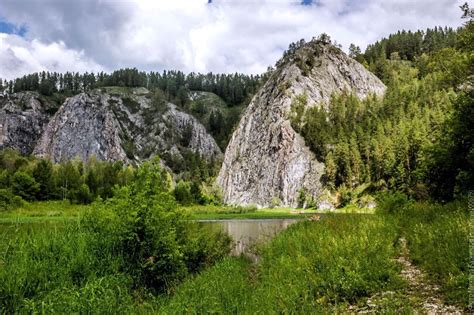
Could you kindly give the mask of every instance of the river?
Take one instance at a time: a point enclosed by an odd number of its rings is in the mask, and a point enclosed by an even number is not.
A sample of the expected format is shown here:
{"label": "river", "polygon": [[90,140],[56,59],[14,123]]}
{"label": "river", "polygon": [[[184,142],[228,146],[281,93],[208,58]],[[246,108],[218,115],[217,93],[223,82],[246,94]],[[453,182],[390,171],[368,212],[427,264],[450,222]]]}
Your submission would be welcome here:
{"label": "river", "polygon": [[208,225],[220,229],[232,237],[235,243],[232,252],[233,255],[239,255],[242,253],[249,253],[249,250],[256,244],[267,241],[281,231],[285,229],[290,225],[301,220],[298,219],[258,219],[254,220],[248,219],[238,220],[232,219],[234,220],[198,220],[202,224]]}

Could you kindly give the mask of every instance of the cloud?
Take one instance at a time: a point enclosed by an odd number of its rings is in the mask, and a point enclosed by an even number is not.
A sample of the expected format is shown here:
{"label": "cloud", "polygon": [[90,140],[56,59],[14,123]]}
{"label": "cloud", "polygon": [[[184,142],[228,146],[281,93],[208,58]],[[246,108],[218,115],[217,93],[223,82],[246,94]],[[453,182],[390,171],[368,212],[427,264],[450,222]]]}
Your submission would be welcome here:
{"label": "cloud", "polygon": [[[360,0],[329,0],[307,1],[283,0],[213,0],[211,4],[206,0],[182,0],[178,1],[160,0],[92,0],[74,1],[52,0],[0,0],[2,9],[0,18],[16,25],[25,25],[27,29],[22,45],[26,45],[31,53],[21,64],[9,64],[10,76],[17,68],[19,73],[25,69],[42,67],[48,69],[52,64],[46,62],[32,50],[34,46],[56,47],[56,58],[75,57],[56,61],[60,64],[67,66],[71,59],[80,60],[81,67],[91,65],[110,70],[122,67],[135,67],[145,70],[179,69],[187,72],[197,71],[261,73],[270,65],[275,63],[289,43],[304,38],[308,40],[324,31],[346,48],[353,42],[362,47],[400,29],[413,30],[441,25],[456,26],[461,24],[459,5],[462,1],[444,0]],[[11,52],[2,45],[0,49],[0,60],[11,59]],[[6,68],[1,67],[0,76],[5,76]]]}
{"label": "cloud", "polygon": [[68,49],[63,42],[45,44],[36,39],[28,41],[19,36],[10,34],[4,34],[0,33],[0,77],[4,79],[11,79],[29,73],[44,71],[63,72],[70,71],[79,72],[94,71],[96,72],[102,70],[101,66],[85,57],[83,53]]}

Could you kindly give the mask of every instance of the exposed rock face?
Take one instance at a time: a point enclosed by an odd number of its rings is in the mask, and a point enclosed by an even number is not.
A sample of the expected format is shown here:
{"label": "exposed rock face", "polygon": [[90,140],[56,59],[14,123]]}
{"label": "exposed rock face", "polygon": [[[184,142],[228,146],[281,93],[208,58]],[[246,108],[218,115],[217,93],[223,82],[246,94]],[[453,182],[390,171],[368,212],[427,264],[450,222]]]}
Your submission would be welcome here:
{"label": "exposed rock face", "polygon": [[89,156],[96,156],[98,159],[115,161],[128,159],[122,147],[119,133],[120,129],[119,123],[107,104],[107,96],[98,94],[92,95],[83,93],[68,99],[58,111],[49,123],[34,150],[35,155],[51,157],[55,161],[68,160],[78,157],[86,161]]}
{"label": "exposed rock face", "polygon": [[7,148],[15,148],[23,154],[29,154],[33,152],[34,145],[42,133],[47,123],[50,116],[47,112],[49,106],[40,101],[37,93],[29,92],[23,92],[8,96],[0,96],[0,149]]}
{"label": "exposed rock face", "polygon": [[183,151],[187,149],[199,154],[204,158],[211,160],[219,159],[222,154],[214,140],[197,120],[191,116],[178,110],[175,105],[169,103],[164,105],[161,110],[154,109],[148,92],[144,89],[135,89],[132,94],[109,93],[94,91],[90,93],[82,93],[67,100],[50,121],[34,150],[35,155],[51,157],[55,161],[79,157],[84,160],[93,155],[102,160],[123,161],[130,163],[138,163],[152,156],[170,154],[174,156],[180,156]]}
{"label": "exposed rock face", "polygon": [[203,156],[214,158],[220,157],[222,154],[215,141],[207,132],[205,128],[197,119],[190,115],[183,112],[179,111],[175,105],[169,104],[169,108],[163,117],[175,128],[179,131],[179,135],[191,150],[198,153]]}
{"label": "exposed rock face", "polygon": [[176,159],[182,157],[186,150],[197,154],[209,161],[215,161],[222,158],[222,153],[214,140],[199,121],[190,115],[180,111],[175,105],[163,103],[159,109],[153,104],[150,92],[143,88],[132,89],[120,88],[110,88],[77,95],[67,99],[56,112],[58,106],[35,92],[23,92],[0,97],[0,148],[14,148],[25,154],[33,154],[50,157],[55,162],[78,157],[84,160],[93,155],[99,159],[116,161],[120,160],[128,163],[137,164],[154,155]]}
{"label": "exposed rock face", "polygon": [[289,119],[293,97],[303,94],[307,94],[308,106],[324,106],[325,102],[329,101],[332,94],[349,91],[362,98],[372,93],[383,94],[385,87],[382,82],[358,63],[333,46],[315,41],[311,41],[280,61],[278,67],[266,83],[255,96],[246,110],[226,150],[223,164],[217,180],[223,189],[225,202],[232,204],[251,204],[266,206],[276,203],[287,206],[297,206],[299,193],[303,190],[316,200],[321,190],[320,178],[324,171],[324,165],[316,160],[314,155],[305,144],[303,139],[291,126]]}

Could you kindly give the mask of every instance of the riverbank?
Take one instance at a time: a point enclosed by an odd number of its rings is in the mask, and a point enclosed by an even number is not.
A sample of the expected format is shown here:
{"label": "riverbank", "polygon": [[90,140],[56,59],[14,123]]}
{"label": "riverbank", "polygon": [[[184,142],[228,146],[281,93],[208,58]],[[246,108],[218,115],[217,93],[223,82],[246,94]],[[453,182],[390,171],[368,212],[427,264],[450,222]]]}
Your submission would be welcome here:
{"label": "riverbank", "polygon": [[[276,208],[259,208],[251,206],[245,207],[236,206],[214,205],[194,205],[180,207],[180,211],[184,212],[187,217],[192,220],[218,220],[241,219],[289,219],[306,218],[316,214],[339,213],[357,213],[370,214],[375,212],[375,209],[360,208],[349,206],[344,208],[327,211],[312,209]],[[68,201],[45,201],[41,202],[26,203],[22,206],[8,211],[0,211],[0,223],[23,223],[46,222],[52,222],[76,220],[84,213],[93,207],[92,205],[82,205],[72,204]]]}

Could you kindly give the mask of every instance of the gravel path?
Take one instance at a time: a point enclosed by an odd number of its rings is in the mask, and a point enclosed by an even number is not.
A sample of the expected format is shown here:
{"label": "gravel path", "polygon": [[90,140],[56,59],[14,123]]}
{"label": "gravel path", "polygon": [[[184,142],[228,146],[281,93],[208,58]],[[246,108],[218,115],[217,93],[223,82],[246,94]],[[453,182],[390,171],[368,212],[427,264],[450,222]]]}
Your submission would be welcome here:
{"label": "gravel path", "polygon": [[419,301],[417,306],[421,309],[422,313],[427,314],[464,314],[461,310],[454,306],[445,305],[440,298],[439,287],[429,281],[424,273],[410,262],[409,257],[409,250],[406,243],[406,239],[402,237],[399,241],[401,245],[401,255],[396,259],[402,266],[401,274],[408,282],[408,289],[406,293],[410,296],[416,296]]}
{"label": "gravel path", "polygon": [[440,296],[439,287],[431,282],[428,278],[426,274],[410,262],[409,257],[409,250],[406,243],[406,239],[402,237],[399,239],[401,250],[400,256],[395,259],[402,266],[401,275],[408,283],[407,288],[402,292],[396,292],[388,291],[376,294],[368,299],[363,307],[359,307],[351,306],[349,309],[351,313],[364,314],[383,313],[383,305],[387,305],[394,301],[398,301],[393,304],[400,306],[399,313],[405,313],[409,309],[409,313],[420,314],[464,314],[464,312],[456,307],[443,304],[442,300]]}

